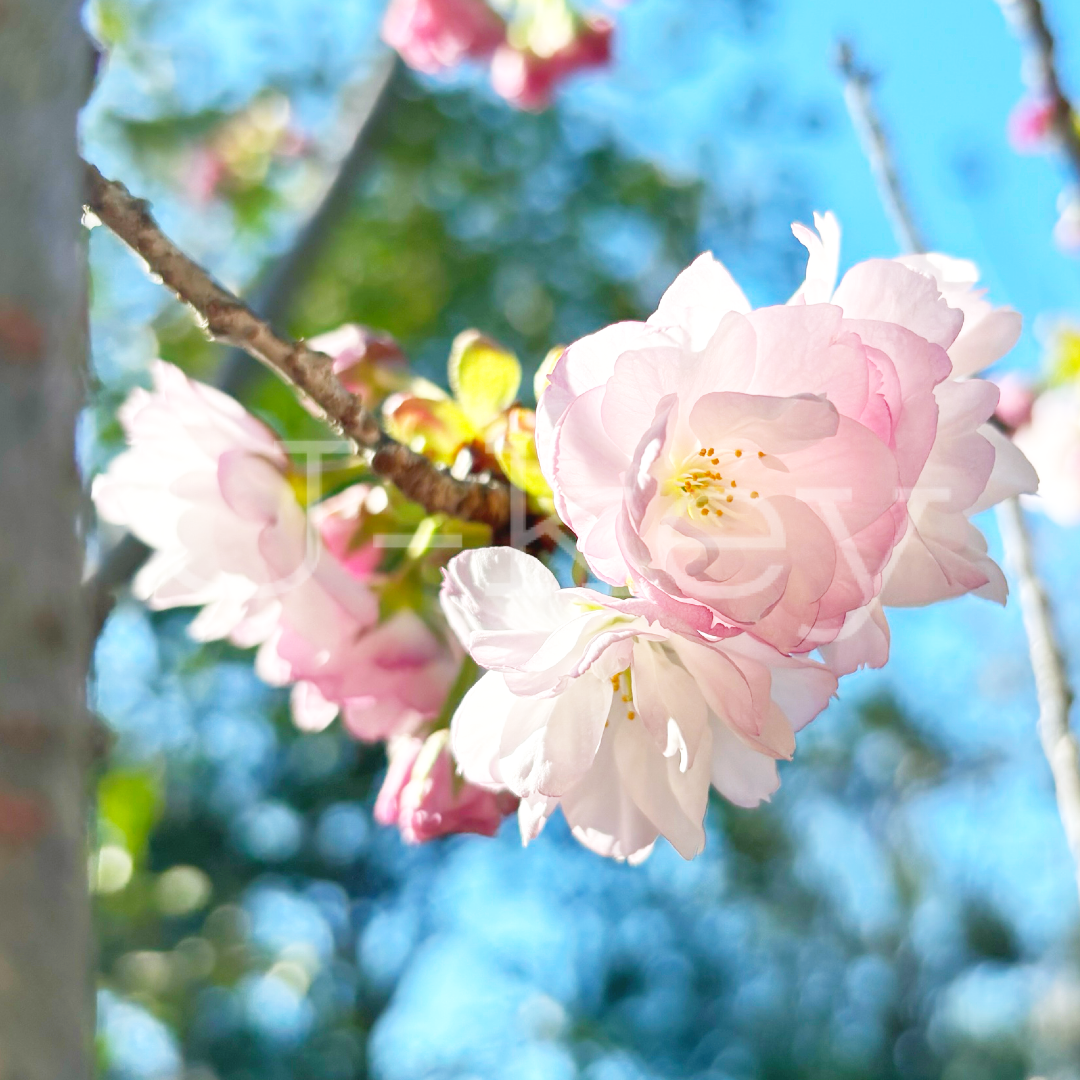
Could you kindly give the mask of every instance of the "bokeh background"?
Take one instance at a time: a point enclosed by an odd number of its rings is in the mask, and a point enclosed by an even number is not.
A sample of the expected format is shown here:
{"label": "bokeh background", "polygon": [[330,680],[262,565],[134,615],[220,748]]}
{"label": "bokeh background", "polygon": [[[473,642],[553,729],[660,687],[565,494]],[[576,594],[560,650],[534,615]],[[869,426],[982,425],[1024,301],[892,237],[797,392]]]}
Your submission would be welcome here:
{"label": "bokeh background", "polygon": [[[302,736],[290,726],[285,697],[256,680],[248,653],[187,639],[188,612],[153,614],[126,600],[110,616],[94,655],[93,705],[114,736],[100,775],[94,880],[99,947],[99,1060],[105,1080],[828,1080],[1080,1078],[1080,943],[1075,882],[1034,727],[1037,709],[1018,612],[967,599],[895,616],[890,666],[845,680],[840,697],[806,732],[771,804],[753,812],[712,805],[706,854],[687,865],[664,843],[636,870],[604,861],[576,845],[559,819],[525,852],[512,819],[495,840],[464,836],[413,849],[370,818],[385,759],[337,730]],[[377,41],[380,0],[92,0],[85,17],[104,54],[82,125],[87,157],[152,201],[166,229],[228,285],[272,304],[271,316],[294,334],[312,334],[355,320],[395,333],[423,373],[441,380],[452,335],[478,325],[535,366],[550,348],[619,318],[645,316],[678,270],[706,247],[728,262],[756,304],[783,301],[799,281],[804,255],[787,226],[830,207],[845,226],[844,264],[896,249],[846,113],[833,59],[841,35],[880,76],[876,90],[918,221],[933,247],[977,260],[994,299],[1020,308],[1028,329],[1003,368],[1038,369],[1047,326],[1080,310],[1080,265],[1050,240],[1064,178],[1052,157],[1016,155],[1005,122],[1022,89],[1018,48],[993,0],[637,0],[619,11],[614,66],[570,83],[543,115],[517,113],[493,96],[477,71],[435,81],[397,71],[361,159],[314,242],[297,243],[353,141],[386,53]],[[121,447],[114,409],[158,354],[207,380],[231,362],[104,229],[93,229],[92,400],[79,435],[88,476]],[[1035,539],[1066,642],[1080,658],[1080,536],[1036,518]],[[318,430],[275,379],[242,369],[233,384],[246,405],[289,436]],[[1080,92],[1080,6],[1048,0],[1066,83]]]}

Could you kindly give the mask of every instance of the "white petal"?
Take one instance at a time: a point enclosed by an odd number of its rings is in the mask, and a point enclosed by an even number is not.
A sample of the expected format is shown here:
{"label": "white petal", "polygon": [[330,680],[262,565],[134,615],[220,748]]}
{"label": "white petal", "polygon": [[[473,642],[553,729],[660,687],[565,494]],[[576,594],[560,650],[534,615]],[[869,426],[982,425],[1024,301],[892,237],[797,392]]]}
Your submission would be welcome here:
{"label": "white petal", "polygon": [[503,677],[497,673],[486,673],[467,692],[458,707],[451,722],[451,751],[461,773],[468,781],[484,786],[494,787],[503,786],[498,767],[499,750],[503,732],[511,710],[518,700],[507,688]]}
{"label": "white petal", "polygon": [[749,302],[729,272],[712,254],[707,252],[698,257],[690,266],[679,275],[663,296],[656,312],[649,320],[650,325],[681,328],[688,336],[690,347],[696,351],[704,348],[727,313],[733,311],[744,314],[751,310]]}
{"label": "white petal", "polygon": [[775,760],[750,748],[722,721],[714,720],[712,726],[712,782],[719,792],[735,805],[752,808],[769,799],[778,788],[780,783]]}
{"label": "white petal", "polygon": [[687,771],[681,771],[677,760],[662,756],[648,732],[635,721],[620,721],[615,727],[614,748],[615,758],[623,788],[642,812],[667,839],[683,858],[692,859],[703,850],[705,842],[703,821],[708,802],[710,738],[706,736],[702,752]]}
{"label": "white petal", "polygon": [[841,232],[839,223],[831,211],[824,215],[814,212],[814,223],[816,232],[798,223],[792,224],[792,231],[801,244],[807,248],[809,258],[804,282],[788,303],[824,304],[829,303],[836,286],[839,264]]}

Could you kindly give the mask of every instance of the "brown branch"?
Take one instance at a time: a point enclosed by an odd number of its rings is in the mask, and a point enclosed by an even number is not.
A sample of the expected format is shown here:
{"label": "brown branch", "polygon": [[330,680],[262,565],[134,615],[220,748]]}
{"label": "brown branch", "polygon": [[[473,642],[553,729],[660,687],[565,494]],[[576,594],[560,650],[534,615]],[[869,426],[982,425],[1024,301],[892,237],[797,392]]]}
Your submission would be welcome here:
{"label": "brown branch", "polygon": [[429,460],[387,436],[375,415],[366,409],[358,398],[344,389],[334,373],[331,357],[276,334],[271,326],[188,257],[161,231],[145,201],[133,197],[121,183],[104,178],[93,165],[86,165],[87,208],[145,261],[149,270],[194,310],[210,335],[218,341],[242,348],[285,380],[317,407],[330,426],[370,454],[373,470],[431,513],[442,512],[458,518],[486,523],[498,532],[508,524],[510,513],[509,489],[504,482],[474,478],[459,481]]}
{"label": "brown branch", "polygon": [[1075,125],[1075,115],[1071,102],[1064,92],[1057,73],[1054,38],[1047,24],[1041,0],[997,0],[1005,17],[1025,50],[1024,63],[1026,77],[1031,89],[1053,105],[1052,128],[1071,169],[1075,183],[1080,188],[1080,136]]}
{"label": "brown branch", "polygon": [[[272,271],[256,288],[249,300],[249,306],[263,317],[284,316],[298,287],[337,219],[346,207],[358,180],[371,156],[376,130],[387,107],[392,86],[402,66],[395,54],[390,53],[380,62],[362,88],[355,110],[357,114],[352,145],[339,163],[335,176],[287,252],[276,262]],[[150,556],[151,549],[129,532],[121,537],[104,555],[85,589],[93,629],[92,640],[97,638],[114,604],[116,591],[129,582]],[[219,364],[212,380],[213,385],[232,396],[239,396],[253,377],[265,370],[243,350],[235,348],[226,353]]]}
{"label": "brown branch", "polygon": [[[1041,744],[1052,773],[1059,814],[1073,859],[1078,889],[1080,891],[1080,748],[1069,726],[1069,713],[1073,699],[1048,597],[1037,571],[1031,539],[1018,498],[1005,499],[996,509],[1006,558],[1015,575],[1039,706],[1038,729]],[[850,46],[841,45],[841,69],[849,83],[859,81],[859,93],[845,93],[855,127],[870,141],[865,150],[872,161],[892,162],[891,151],[866,80],[855,63]],[[895,169],[874,168],[881,198],[890,209],[898,243],[915,252],[924,252]],[[1039,0],[998,0],[1007,13],[1012,6],[1036,12],[1046,44],[1042,51],[1052,76],[1052,43],[1043,21]],[[1060,97],[1056,76],[1052,83]],[[1075,160],[1080,167],[1080,151]]]}

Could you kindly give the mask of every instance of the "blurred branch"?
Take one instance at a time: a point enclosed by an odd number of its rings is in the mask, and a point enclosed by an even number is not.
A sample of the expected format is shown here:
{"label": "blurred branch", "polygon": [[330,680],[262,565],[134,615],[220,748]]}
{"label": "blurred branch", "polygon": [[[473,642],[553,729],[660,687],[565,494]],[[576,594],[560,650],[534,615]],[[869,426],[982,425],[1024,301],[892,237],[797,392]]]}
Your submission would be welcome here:
{"label": "blurred branch", "polygon": [[[1018,498],[1009,498],[998,506],[997,513],[1005,554],[1017,580],[1019,596],[1039,705],[1038,734],[1053,776],[1059,813],[1073,858],[1080,890],[1080,749],[1069,725],[1069,711],[1073,698],[1046,591],[1037,572],[1030,534]],[[873,168],[881,197],[891,216],[898,243],[912,252],[924,252],[897,174],[886,135],[873,103],[868,74],[858,67],[849,44],[840,45],[839,67],[845,78],[845,98],[855,126],[864,141],[864,147]],[[1039,0],[999,0],[1003,8],[1018,7],[1036,10],[1052,57],[1052,42],[1042,21]]]}
{"label": "blurred branch", "polygon": [[390,438],[382,429],[377,417],[363,406],[359,398],[344,389],[334,372],[331,357],[277,334],[270,325],[187,256],[161,230],[144,201],[136,198],[119,182],[108,180],[92,165],[86,165],[87,207],[145,261],[149,270],[194,310],[213,339],[241,348],[276,373],[320,410],[328,424],[369,454],[372,469],[430,512],[486,523],[499,530],[509,522],[509,488],[502,481],[474,478],[458,480],[423,456]]}
{"label": "blurred branch", "polygon": [[1033,547],[1024,514],[1018,500],[1010,498],[999,507],[998,517],[1005,549],[1018,583],[1018,595],[1029,644],[1039,704],[1038,730],[1044,752],[1053,774],[1059,811],[1074,860],[1080,868],[1080,747],[1069,726],[1069,712],[1073,697],[1068,681],[1063,654],[1055,636],[1053,619],[1047,595],[1034,566]]}
{"label": "blurred branch", "polygon": [[1075,184],[1080,188],[1080,135],[1075,124],[1073,107],[1062,88],[1057,72],[1055,56],[1055,42],[1047,24],[1041,0],[997,0],[1007,21],[1024,49],[1024,64],[1026,79],[1031,89],[1053,105],[1052,128],[1071,169]]}
{"label": "blurred branch", "polygon": [[[363,87],[353,110],[357,117],[354,139],[317,207],[307,221],[286,253],[276,261],[267,276],[255,287],[247,301],[252,310],[264,318],[284,320],[298,290],[305,280],[327,237],[350,203],[359,179],[371,160],[374,136],[390,99],[389,91],[403,66],[395,53],[389,52],[378,63]],[[244,349],[234,348],[225,356],[214,380],[214,386],[233,396],[239,396],[260,369]]]}
{"label": "blurred branch", "polygon": [[[363,87],[356,105],[355,137],[322,199],[288,251],[278,260],[270,273],[254,291],[249,301],[250,307],[262,317],[273,319],[285,316],[331,228],[348,205],[356,185],[371,157],[373,137],[389,100],[389,91],[402,65],[394,53],[390,53],[379,63]],[[152,550],[132,534],[126,534],[109,549],[86,587],[94,638],[99,633],[113,605],[115,591],[129,582],[150,556]],[[233,396],[240,396],[261,369],[243,348],[233,348],[225,355],[212,380],[214,386]]]}
{"label": "blurred branch", "polygon": [[897,240],[903,250],[909,254],[926,250],[902,189],[888,137],[872,99],[873,72],[857,63],[851,43],[842,40],[837,47],[837,65],[844,79],[844,95],[849,114],[876,181],[878,192]]}

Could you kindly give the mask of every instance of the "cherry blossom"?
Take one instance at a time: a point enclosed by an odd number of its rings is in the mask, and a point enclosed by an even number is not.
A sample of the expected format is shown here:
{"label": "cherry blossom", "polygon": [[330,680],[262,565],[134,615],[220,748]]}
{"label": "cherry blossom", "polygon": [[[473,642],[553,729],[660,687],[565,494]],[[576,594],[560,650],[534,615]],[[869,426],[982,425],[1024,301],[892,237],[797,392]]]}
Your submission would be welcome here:
{"label": "cherry blossom", "polygon": [[704,846],[703,821],[710,783],[737,805],[755,806],[778,788],[776,761],[793,755],[794,733],[820,712],[836,689],[836,678],[822,665],[804,658],[787,658],[746,634],[717,641],[664,618],[652,604],[639,599],[617,600],[588,589],[563,589],[539,560],[510,548],[488,548],[459,554],[448,565],[441,599],[448,621],[475,660],[488,670],[466,695],[452,719],[452,751],[466,780],[492,790],[508,789],[521,799],[519,821],[524,842],[534,838],[557,805],[580,842],[602,855],[636,862],[646,857],[661,834],[686,858],[693,858]]}
{"label": "cherry blossom", "polygon": [[383,20],[382,39],[398,52],[410,67],[431,75],[454,67],[467,59],[482,59],[490,56],[505,38],[505,27],[501,19],[481,0],[392,0]]}
{"label": "cherry blossom", "polygon": [[1013,108],[1008,120],[1008,132],[1009,140],[1014,149],[1022,153],[1035,153],[1046,149],[1048,140],[1051,136],[1055,109],[1054,101],[1043,97],[1025,97]]}
{"label": "cherry blossom", "polygon": [[537,449],[560,515],[578,535],[580,549],[596,574],[613,585],[625,585],[713,635],[744,629],[785,652],[805,652],[845,635],[845,661],[878,663],[888,652],[876,603],[926,603],[971,590],[1003,599],[1004,583],[969,515],[1034,483],[1031,470],[1005,439],[986,425],[998,398],[994,385],[965,376],[999,358],[1016,341],[1020,316],[991,306],[973,288],[974,266],[937,256],[905,261],[871,260],[854,266],[836,287],[840,230],[832,215],[816,216],[817,233],[797,224],[793,231],[809,252],[806,279],[788,304],[754,310],[722,264],[704,254],[674,282],[647,323],[620,323],[571,345],[555,367],[537,412]]}
{"label": "cherry blossom", "polygon": [[1073,382],[1047,390],[1037,397],[1031,409],[1030,422],[1016,431],[1015,442],[1032,462],[1039,476],[1038,496],[1027,501],[1031,508],[1041,511],[1059,524],[1070,526],[1080,524],[1080,383]]}
{"label": "cherry blossom", "polygon": [[298,725],[309,730],[326,726],[340,710],[347,726],[360,738],[375,739],[410,730],[437,715],[458,666],[454,652],[415,614],[404,609],[377,626],[378,600],[370,585],[380,553],[372,544],[351,546],[371,489],[358,485],[313,511],[310,521],[294,495],[291,466],[284,448],[274,434],[227,395],[189,379],[174,366],[159,361],[153,365],[154,390],[135,389],[119,413],[130,445],[93,484],[93,498],[101,518],[127,527],[155,551],[134,582],[134,592],[154,609],[201,606],[189,630],[198,641],[225,638],[242,647],[259,647],[255,668],[272,686],[294,683],[293,708]]}
{"label": "cherry blossom", "polygon": [[407,735],[394,738],[388,745],[388,771],[375,804],[374,817],[380,824],[398,827],[407,843],[418,844],[449,834],[468,833],[493,836],[506,816],[516,809],[518,801],[511,793],[487,790],[456,778],[449,748],[449,732],[443,728],[424,739]]}
{"label": "cherry blossom", "polygon": [[547,107],[558,84],[577,72],[609,64],[611,60],[613,25],[608,19],[597,18],[583,24],[573,39],[549,55],[541,55],[528,48],[518,49],[509,44],[502,44],[493,56],[491,74],[493,88],[502,97],[518,108],[535,111]]}

